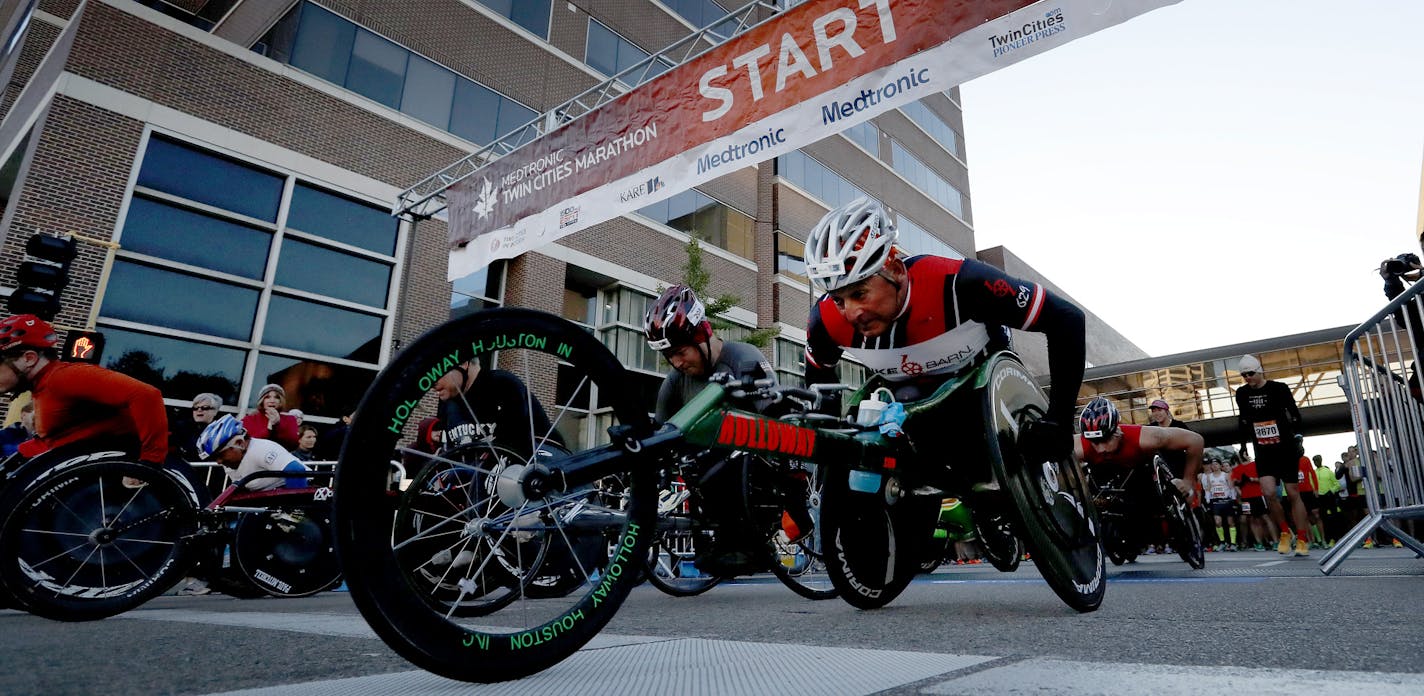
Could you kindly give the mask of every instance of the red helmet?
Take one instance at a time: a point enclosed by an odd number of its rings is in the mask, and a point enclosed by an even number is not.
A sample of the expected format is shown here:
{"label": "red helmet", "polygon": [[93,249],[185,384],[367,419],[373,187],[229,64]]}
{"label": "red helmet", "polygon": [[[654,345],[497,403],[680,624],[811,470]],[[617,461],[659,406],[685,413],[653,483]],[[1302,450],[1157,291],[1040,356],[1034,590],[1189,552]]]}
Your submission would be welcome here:
{"label": "red helmet", "polygon": [[37,349],[53,348],[58,342],[58,337],[51,325],[32,314],[21,314],[0,320],[0,351],[5,351],[21,346]]}
{"label": "red helmet", "polygon": [[706,318],[705,308],[692,289],[684,285],[675,285],[668,288],[649,306],[644,318],[644,333],[649,347],[660,352],[681,346],[699,344],[710,340],[712,333],[711,323]]}

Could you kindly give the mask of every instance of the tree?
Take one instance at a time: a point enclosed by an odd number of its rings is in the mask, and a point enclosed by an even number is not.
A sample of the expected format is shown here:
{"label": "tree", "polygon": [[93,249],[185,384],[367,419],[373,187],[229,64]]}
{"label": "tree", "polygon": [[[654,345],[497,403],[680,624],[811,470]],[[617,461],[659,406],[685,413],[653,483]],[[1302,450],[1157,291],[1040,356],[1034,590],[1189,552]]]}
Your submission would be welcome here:
{"label": "tree", "polygon": [[[692,236],[686,246],[687,261],[684,265],[683,283],[692,289],[704,302],[709,318],[718,331],[724,330],[735,325],[720,316],[740,301],[739,295],[723,294],[714,298],[707,295],[707,288],[712,276],[706,269],[702,261],[702,253],[700,243],[696,236]],[[756,329],[739,340],[764,349],[770,344],[771,339],[780,334],[780,328],[775,326]]]}

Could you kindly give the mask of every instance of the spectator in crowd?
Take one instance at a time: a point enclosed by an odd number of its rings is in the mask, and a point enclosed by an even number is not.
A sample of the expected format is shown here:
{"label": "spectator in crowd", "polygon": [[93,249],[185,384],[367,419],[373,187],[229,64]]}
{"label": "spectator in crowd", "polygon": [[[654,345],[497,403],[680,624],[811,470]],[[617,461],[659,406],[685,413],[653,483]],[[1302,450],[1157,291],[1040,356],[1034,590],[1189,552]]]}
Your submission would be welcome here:
{"label": "spectator in crowd", "polygon": [[315,460],[315,449],[318,439],[318,430],[316,426],[312,424],[302,424],[299,429],[298,447],[290,451],[299,461],[306,462]]}
{"label": "spectator in crowd", "polygon": [[287,414],[292,416],[296,421],[299,429],[304,422],[304,412],[299,409],[292,409],[286,412]]}
{"label": "spectator in crowd", "polygon": [[254,411],[243,418],[241,424],[252,438],[275,441],[289,451],[297,447],[299,436],[297,419],[288,413],[281,412],[285,402],[285,390],[278,384],[268,384],[263,386],[259,392]]}
{"label": "spectator in crowd", "polygon": [[1230,477],[1219,459],[1213,458],[1207,462],[1207,471],[1204,475],[1203,487],[1214,522],[1214,526],[1221,550],[1235,552],[1238,536],[1235,517],[1235,489],[1231,483]]}
{"label": "spectator in crowd", "polygon": [[1236,488],[1236,498],[1240,507],[1239,528],[1243,537],[1249,532],[1249,538],[1242,540],[1251,544],[1255,550],[1262,550],[1269,541],[1269,530],[1265,523],[1267,507],[1255,462],[1249,460],[1239,463],[1231,472],[1233,484]]}
{"label": "spectator in crowd", "polygon": [[349,428],[354,412],[342,416],[339,422],[328,428],[319,435],[315,453],[318,460],[323,461],[334,461],[338,460],[341,448]]}
{"label": "spectator in crowd", "polygon": [[[1169,404],[1163,399],[1156,399],[1149,405],[1148,412],[1149,425],[1166,428],[1170,427],[1191,430],[1186,423],[1174,417],[1170,410]],[[1158,453],[1171,472],[1174,478],[1183,478],[1185,470],[1186,458],[1186,452],[1182,450],[1163,450]]]}
{"label": "spectator in crowd", "polygon": [[[277,442],[251,437],[238,421],[229,415],[224,415],[206,427],[198,439],[198,448],[202,458],[215,460],[223,466],[230,481],[236,484],[245,477],[258,472],[306,472],[310,470]],[[269,490],[279,488],[304,488],[310,484],[306,477],[281,478],[273,477],[255,479],[246,485],[247,490]]]}
{"label": "spectator in crowd", "polygon": [[1344,531],[1340,528],[1344,521],[1340,505],[1341,497],[1341,487],[1332,468],[1324,465],[1321,455],[1314,455],[1314,460],[1317,482],[1317,499],[1325,540],[1325,548],[1332,548]]}
{"label": "spectator in crowd", "polygon": [[22,406],[19,418],[15,423],[0,430],[0,455],[7,457],[13,454],[17,451],[20,444],[34,437],[34,402],[27,402]]}
{"label": "spectator in crowd", "polygon": [[[1280,533],[1277,549],[1280,554],[1290,554],[1292,523],[1295,531],[1294,554],[1298,556],[1309,556],[1309,535],[1306,511],[1298,490],[1298,453],[1294,437],[1300,432],[1301,416],[1290,388],[1282,382],[1266,379],[1261,362],[1253,355],[1244,355],[1239,364],[1239,371],[1244,382],[1235,393],[1239,425],[1243,440],[1254,444],[1256,466],[1266,495],[1269,515]],[[1274,493],[1278,484],[1283,482],[1289,509],[1289,518],[1280,500]]]}
{"label": "spectator in crowd", "polygon": [[1306,509],[1312,548],[1324,548],[1324,539],[1318,509],[1318,481],[1314,466],[1311,460],[1305,456],[1302,442],[1298,464],[1297,486],[1302,502]]}
{"label": "spectator in crowd", "polygon": [[201,393],[193,397],[191,408],[191,418],[177,419],[171,423],[169,448],[175,455],[187,461],[192,462],[200,460],[196,446],[196,442],[203,429],[218,416],[222,403],[221,397],[212,393]]}

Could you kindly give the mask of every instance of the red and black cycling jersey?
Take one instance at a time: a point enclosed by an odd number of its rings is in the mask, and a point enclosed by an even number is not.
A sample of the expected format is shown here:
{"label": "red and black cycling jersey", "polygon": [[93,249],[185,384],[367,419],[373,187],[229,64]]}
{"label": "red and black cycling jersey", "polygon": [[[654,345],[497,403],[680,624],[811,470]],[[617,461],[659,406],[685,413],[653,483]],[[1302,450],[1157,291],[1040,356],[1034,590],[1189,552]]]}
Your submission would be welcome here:
{"label": "red and black cycling jersey", "polygon": [[812,309],[807,329],[806,378],[810,384],[836,381],[834,366],[845,352],[887,380],[900,381],[928,377],[946,377],[978,363],[991,351],[1012,346],[1007,327],[1045,333],[1049,338],[1050,376],[1054,384],[1072,385],[1054,392],[1048,416],[1060,423],[1070,422],[1084,364],[1084,318],[1081,310],[1034,282],[1019,280],[986,263],[926,255],[907,258],[907,297],[905,306],[887,331],[878,337],[863,336],[844,318],[830,296],[823,296]]}
{"label": "red and black cycling jersey", "polygon": [[19,451],[28,458],[60,446],[101,436],[113,435],[137,437],[140,446],[139,457],[142,461],[163,462],[167,456],[168,426],[163,398],[159,389],[131,377],[95,365],[52,361],[40,370],[34,379],[31,390],[35,408],[35,438],[21,445]]}
{"label": "red and black cycling jersey", "polygon": [[1141,446],[1140,439],[1143,425],[1120,425],[1120,441],[1117,449],[1109,453],[1101,453],[1094,449],[1091,441],[1079,434],[1084,461],[1091,467],[1106,465],[1127,469],[1142,465],[1151,464],[1153,453],[1145,451]]}

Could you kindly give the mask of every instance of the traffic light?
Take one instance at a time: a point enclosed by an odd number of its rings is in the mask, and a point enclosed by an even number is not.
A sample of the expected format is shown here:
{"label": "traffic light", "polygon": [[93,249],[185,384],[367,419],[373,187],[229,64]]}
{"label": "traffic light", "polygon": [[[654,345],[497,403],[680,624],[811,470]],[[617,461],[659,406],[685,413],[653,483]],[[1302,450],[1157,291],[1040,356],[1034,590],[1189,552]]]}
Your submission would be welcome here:
{"label": "traffic light", "polygon": [[70,362],[82,362],[94,364],[100,364],[104,347],[104,337],[102,333],[97,331],[85,331],[71,330],[67,335],[63,350],[62,360]]}
{"label": "traffic light", "polygon": [[50,322],[60,310],[60,293],[68,281],[70,265],[77,254],[77,245],[72,237],[34,233],[27,241],[25,247],[27,258],[20,264],[17,274],[17,286],[9,297],[8,308],[11,314],[34,314]]}

